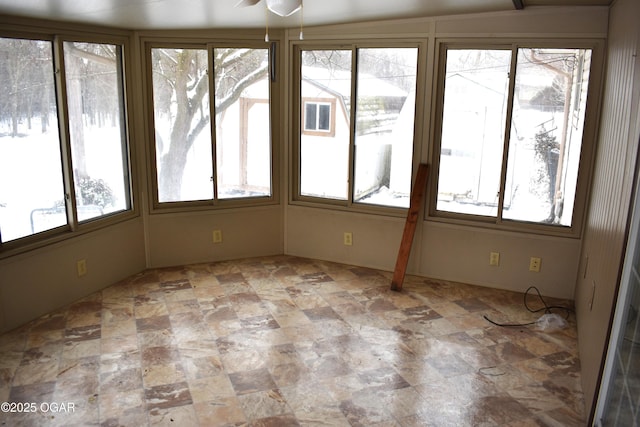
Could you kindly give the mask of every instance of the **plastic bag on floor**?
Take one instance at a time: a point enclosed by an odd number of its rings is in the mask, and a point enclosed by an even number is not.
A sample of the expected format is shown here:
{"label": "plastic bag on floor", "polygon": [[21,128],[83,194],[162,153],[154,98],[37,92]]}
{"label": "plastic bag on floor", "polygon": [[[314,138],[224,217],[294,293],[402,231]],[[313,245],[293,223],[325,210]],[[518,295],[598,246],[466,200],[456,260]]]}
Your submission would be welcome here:
{"label": "plastic bag on floor", "polygon": [[540,330],[549,332],[565,328],[567,324],[566,320],[559,315],[554,313],[548,313],[541,316],[536,323],[537,323],[537,326]]}

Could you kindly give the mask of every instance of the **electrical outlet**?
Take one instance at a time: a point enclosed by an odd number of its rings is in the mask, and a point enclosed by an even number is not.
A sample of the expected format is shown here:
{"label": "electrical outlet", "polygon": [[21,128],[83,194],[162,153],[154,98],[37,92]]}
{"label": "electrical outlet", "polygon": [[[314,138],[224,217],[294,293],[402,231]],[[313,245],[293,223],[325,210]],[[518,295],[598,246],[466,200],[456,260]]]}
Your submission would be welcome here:
{"label": "electrical outlet", "polygon": [[541,258],[537,257],[531,257],[530,260],[529,271],[535,272],[539,272],[541,267]]}
{"label": "electrical outlet", "polygon": [[223,240],[222,235],[222,231],[220,230],[213,230],[213,243],[219,244],[217,243],[222,243]]}
{"label": "electrical outlet", "polygon": [[77,261],[77,266],[76,264],[77,270],[77,276],[80,277],[81,277],[87,274],[87,267],[85,258]]}
{"label": "electrical outlet", "polygon": [[344,235],[344,245],[349,246],[353,245],[353,237],[351,232],[345,232]]}
{"label": "electrical outlet", "polygon": [[498,266],[499,264],[500,254],[497,252],[491,252],[490,255],[489,261],[489,265],[494,266]]}

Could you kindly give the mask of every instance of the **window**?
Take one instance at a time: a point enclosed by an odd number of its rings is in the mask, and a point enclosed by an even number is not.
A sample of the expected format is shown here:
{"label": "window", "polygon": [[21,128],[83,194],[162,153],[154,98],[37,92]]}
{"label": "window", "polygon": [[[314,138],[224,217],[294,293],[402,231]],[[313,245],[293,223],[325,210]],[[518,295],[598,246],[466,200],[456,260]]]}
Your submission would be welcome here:
{"label": "window", "polygon": [[[59,232],[83,229],[84,224],[122,212],[131,210],[128,150],[124,112],[122,46],[114,44],[8,38],[0,38],[0,78],[5,96],[0,99],[0,228],[0,244],[11,242],[13,247],[24,241],[32,242],[42,232],[46,237]],[[61,80],[55,81],[54,68],[61,68]],[[58,42],[63,57],[56,57],[54,46]],[[67,129],[65,133],[58,132],[60,128]],[[61,138],[66,133],[70,138]]]}
{"label": "window", "polygon": [[335,99],[326,99],[324,100],[316,100],[312,101],[308,100],[304,100],[304,133],[311,135],[318,135],[334,136],[335,116]]}
{"label": "window", "polygon": [[[269,53],[268,49],[221,47],[208,48],[204,46],[184,48],[154,47],[150,49],[154,114],[157,203],[180,202],[217,202],[223,200],[271,196],[271,151]],[[212,63],[213,73],[208,72]]]}
{"label": "window", "polygon": [[565,49],[509,46],[505,48],[485,49],[446,47],[443,51],[444,65],[442,85],[443,101],[441,108],[442,117],[439,143],[435,215],[477,219],[499,223],[525,223],[570,228],[573,224],[579,169],[582,151],[582,141],[592,50],[583,48]]}
{"label": "window", "polygon": [[297,199],[361,206],[408,207],[414,142],[415,92],[418,48],[414,47],[367,48],[354,46],[350,49],[299,49],[299,85],[300,135],[298,150],[298,188]]}
{"label": "window", "polygon": [[128,166],[123,108],[123,100],[120,47],[110,44],[64,42],[65,77],[66,81],[70,139],[77,212],[79,221],[89,220],[109,213],[126,210],[130,207]]}

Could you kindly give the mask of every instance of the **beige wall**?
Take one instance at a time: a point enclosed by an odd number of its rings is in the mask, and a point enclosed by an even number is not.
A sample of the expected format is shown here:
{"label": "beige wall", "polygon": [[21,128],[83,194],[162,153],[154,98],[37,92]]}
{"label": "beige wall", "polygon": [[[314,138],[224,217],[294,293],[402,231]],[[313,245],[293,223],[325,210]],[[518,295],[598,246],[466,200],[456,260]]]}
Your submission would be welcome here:
{"label": "beige wall", "polygon": [[[448,280],[522,292],[534,284],[546,296],[569,299],[573,297],[581,243],[579,239],[531,235],[432,222],[426,222],[417,229],[407,273],[433,278]],[[292,206],[287,209],[287,240],[286,253],[310,258],[321,259],[393,271],[404,227],[405,218],[397,218],[319,209],[302,206]],[[542,257],[542,270],[538,273],[529,272],[529,259],[532,255]],[[500,252],[500,267],[493,267],[488,264],[490,252]],[[351,232],[353,236],[353,246],[344,246],[343,241],[343,232]]]}
{"label": "beige wall", "polygon": [[629,208],[632,193],[639,137],[640,67],[638,52],[640,45],[640,30],[638,23],[640,4],[637,0],[617,0],[611,8],[610,15],[607,65],[597,158],[591,196],[590,209],[584,235],[580,271],[576,288],[576,303],[583,388],[587,408],[591,408],[597,391],[612,310],[621,271],[621,260],[626,237]]}
{"label": "beige wall", "polygon": [[[521,292],[525,292],[529,286],[536,286],[543,295],[560,298],[573,299],[575,280],[579,257],[580,241],[576,239],[508,232],[502,232],[480,228],[456,226],[438,223],[426,223],[421,236],[423,244],[421,254],[419,275]],[[529,260],[533,256],[542,258],[540,272],[529,272]],[[500,252],[500,267],[489,266],[489,252]]]}
{"label": "beige wall", "polygon": [[[153,215],[148,218],[148,245],[149,267],[159,267],[225,260],[279,254],[283,254],[282,208],[279,206],[256,208],[236,209],[214,212],[205,212],[178,214],[163,214]],[[223,239],[221,243],[213,243],[213,230],[221,230]]]}
{"label": "beige wall", "polygon": [[[143,234],[143,225],[140,217],[56,244],[2,260],[0,262],[0,332],[13,329],[41,315],[57,309],[114,283],[145,268],[145,254]],[[77,275],[76,262],[81,259],[86,259],[87,274],[81,277]]]}
{"label": "beige wall", "polygon": [[[287,209],[286,228],[286,253],[309,258],[320,259],[386,270],[393,270],[404,225],[404,219],[374,215],[358,214],[340,211],[320,209],[302,206],[291,206]],[[345,232],[351,232],[353,244],[349,246],[344,245],[343,238]]]}

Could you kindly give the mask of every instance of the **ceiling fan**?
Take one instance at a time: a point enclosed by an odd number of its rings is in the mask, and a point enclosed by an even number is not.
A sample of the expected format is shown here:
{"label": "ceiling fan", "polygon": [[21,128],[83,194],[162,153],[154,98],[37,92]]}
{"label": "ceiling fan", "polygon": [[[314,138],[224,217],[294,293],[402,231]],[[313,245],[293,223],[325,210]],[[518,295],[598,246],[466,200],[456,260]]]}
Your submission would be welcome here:
{"label": "ceiling fan", "polygon": [[[296,12],[302,8],[302,0],[265,0],[267,9],[276,14],[283,17],[289,16]],[[255,5],[262,0],[241,0],[234,6],[239,7],[244,7],[251,6]]]}

